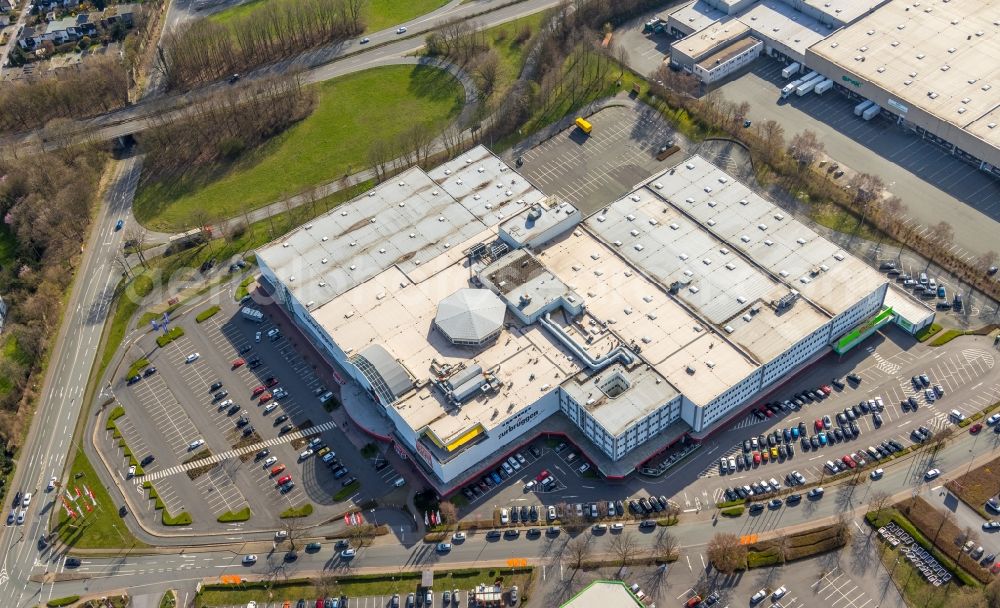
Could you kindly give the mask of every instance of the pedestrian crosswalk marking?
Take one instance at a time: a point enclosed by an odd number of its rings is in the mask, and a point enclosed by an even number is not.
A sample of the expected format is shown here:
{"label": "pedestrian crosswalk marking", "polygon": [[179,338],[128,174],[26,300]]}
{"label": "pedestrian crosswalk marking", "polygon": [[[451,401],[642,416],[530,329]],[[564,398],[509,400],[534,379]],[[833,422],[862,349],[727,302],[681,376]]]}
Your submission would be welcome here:
{"label": "pedestrian crosswalk marking", "polygon": [[336,427],[336,423],[332,420],[325,423],[264,441],[235,450],[231,450],[183,464],[177,465],[158,471],[151,472],[139,477],[136,481],[153,481],[177,474],[209,464],[214,464],[230,458],[255,452],[266,447],[272,447],[284,443],[289,443],[296,440],[321,433]]}

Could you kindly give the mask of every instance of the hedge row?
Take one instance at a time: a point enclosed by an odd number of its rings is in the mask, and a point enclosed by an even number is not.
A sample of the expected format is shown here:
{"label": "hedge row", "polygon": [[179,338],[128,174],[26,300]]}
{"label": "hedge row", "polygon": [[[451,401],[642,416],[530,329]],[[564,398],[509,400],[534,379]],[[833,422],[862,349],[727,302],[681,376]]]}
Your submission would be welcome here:
{"label": "hedge row", "polygon": [[162,348],[171,342],[183,336],[185,331],[182,327],[176,326],[171,328],[164,334],[162,334],[156,338],[157,345]]}
{"label": "hedge row", "polygon": [[219,305],[214,305],[197,314],[195,318],[197,323],[201,323],[218,313],[221,309]]}
{"label": "hedge row", "polygon": [[281,519],[305,517],[313,513],[314,508],[312,503],[306,503],[299,507],[290,507],[279,514]]}
{"label": "hedge row", "polygon": [[241,522],[249,520],[251,516],[251,511],[248,505],[239,511],[234,512],[232,511],[228,511],[217,517],[217,521],[220,523]]}
{"label": "hedge row", "polygon": [[77,602],[81,599],[79,595],[72,595],[59,598],[52,599],[47,601],[46,605],[50,608],[57,608],[65,606],[68,606]]}

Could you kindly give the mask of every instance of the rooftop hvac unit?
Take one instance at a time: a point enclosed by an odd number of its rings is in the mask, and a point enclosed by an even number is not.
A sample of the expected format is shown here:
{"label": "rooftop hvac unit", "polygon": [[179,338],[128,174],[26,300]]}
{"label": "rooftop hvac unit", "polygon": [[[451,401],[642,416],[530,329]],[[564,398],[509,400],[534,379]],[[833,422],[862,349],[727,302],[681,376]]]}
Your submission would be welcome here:
{"label": "rooftop hvac unit", "polygon": [[494,258],[498,258],[501,257],[509,251],[509,246],[505,243],[494,244],[491,248],[491,253]]}
{"label": "rooftop hvac unit", "polygon": [[476,259],[480,258],[487,253],[487,245],[484,243],[478,243],[472,247],[469,254],[472,258]]}

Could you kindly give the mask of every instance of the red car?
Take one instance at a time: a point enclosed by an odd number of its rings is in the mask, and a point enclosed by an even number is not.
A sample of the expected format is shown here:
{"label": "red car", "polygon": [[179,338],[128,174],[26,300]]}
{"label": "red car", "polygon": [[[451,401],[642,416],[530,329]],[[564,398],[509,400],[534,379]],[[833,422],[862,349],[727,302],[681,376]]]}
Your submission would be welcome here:
{"label": "red car", "polygon": [[993,574],[996,574],[1000,573],[1000,561],[998,561],[990,569]]}
{"label": "red car", "polygon": [[692,608],[697,605],[701,603],[702,599],[699,595],[695,595],[687,600],[685,604],[686,608]]}
{"label": "red car", "polygon": [[761,457],[760,453],[755,451],[754,453],[753,451],[753,461],[755,465],[759,465],[761,461]]}
{"label": "red car", "polygon": [[273,467],[270,472],[271,476],[275,476],[279,474],[285,470],[285,465],[281,464],[280,464]]}
{"label": "red car", "polygon": [[543,470],[536,476],[535,480],[538,482],[542,482],[547,476],[548,478],[550,474],[548,470]]}
{"label": "red car", "polygon": [[846,455],[842,457],[842,462],[850,468],[853,469],[858,465],[856,463],[850,456]]}
{"label": "red car", "polygon": [[769,409],[762,407],[757,409],[759,411],[767,417],[769,418],[773,416],[773,414]]}
{"label": "red car", "polygon": [[232,361],[232,368],[235,369],[244,365],[246,362],[244,358],[238,358]]}
{"label": "red car", "polygon": [[324,608],[324,599],[322,598],[318,598],[316,602],[315,608]]}
{"label": "red car", "polygon": [[259,385],[253,389],[252,390],[252,396],[255,397],[261,394],[266,391],[266,387],[262,385]]}
{"label": "red car", "polygon": [[820,390],[825,394],[828,395],[832,393],[832,389],[833,388],[828,385],[823,385]]}
{"label": "red car", "polygon": [[817,432],[824,430],[824,425],[822,420],[820,419],[816,419],[814,423],[815,428]]}
{"label": "red car", "polygon": [[280,486],[285,484],[291,481],[291,476],[289,475],[285,475],[277,480],[277,485]]}
{"label": "red car", "polygon": [[972,434],[977,434],[982,430],[983,426],[981,423],[976,423],[971,426],[969,432]]}
{"label": "red car", "polygon": [[265,403],[271,399],[273,395],[269,392],[265,392],[259,396],[259,403],[261,404]]}
{"label": "red car", "polygon": [[279,383],[279,381],[276,377],[272,376],[266,379],[265,384],[266,387],[272,387]]}

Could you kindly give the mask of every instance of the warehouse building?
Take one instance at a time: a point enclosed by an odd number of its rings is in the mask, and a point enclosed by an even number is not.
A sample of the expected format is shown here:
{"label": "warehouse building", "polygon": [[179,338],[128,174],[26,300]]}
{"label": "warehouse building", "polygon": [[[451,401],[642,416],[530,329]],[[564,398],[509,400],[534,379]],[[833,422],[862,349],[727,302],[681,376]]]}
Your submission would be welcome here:
{"label": "warehouse building", "polygon": [[581,448],[610,462],[634,468],[640,446],[654,445],[667,428],[707,431],[836,346],[849,348],[863,332],[893,315],[883,307],[888,285],[884,277],[792,218],[697,155],[659,175],[585,220],[572,204],[544,196],[482,146],[427,173],[414,168],[258,251],[263,280],[314,343],[363,387],[393,425],[395,438],[443,489],[467,481],[491,461],[514,450],[554,416],[567,420],[593,444]]}
{"label": "warehouse building", "polygon": [[841,91],[858,100],[870,100],[880,106],[882,114],[907,129],[946,148],[951,153],[987,172],[1000,176],[1000,55],[1000,4],[989,2],[951,2],[944,0],[913,2],[895,0],[809,48],[806,59],[807,65],[834,80]]}
{"label": "warehouse building", "polygon": [[739,70],[761,54],[788,64],[798,64],[802,72],[813,70],[831,80],[838,91],[859,102],[872,101],[877,107],[863,117],[867,120],[879,114],[948,150],[952,154],[983,170],[1000,176],[1000,89],[996,89],[1000,70],[1000,4],[978,1],[957,3],[946,0],[915,2],[907,0],[808,0],[696,0],[660,17],[668,34],[679,39],[671,45],[670,62],[673,67],[694,74],[705,84],[716,82]]}

